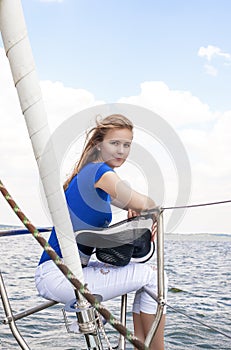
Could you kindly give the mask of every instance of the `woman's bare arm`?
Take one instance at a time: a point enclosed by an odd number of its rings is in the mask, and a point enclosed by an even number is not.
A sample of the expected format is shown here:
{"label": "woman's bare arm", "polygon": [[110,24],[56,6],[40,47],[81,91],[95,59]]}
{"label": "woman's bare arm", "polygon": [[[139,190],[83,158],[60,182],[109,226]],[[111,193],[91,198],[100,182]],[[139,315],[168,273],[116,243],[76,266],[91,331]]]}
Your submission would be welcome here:
{"label": "woman's bare arm", "polygon": [[112,204],[118,207],[125,209],[131,209],[138,212],[145,210],[154,208],[156,205],[154,201],[150,198],[132,189],[129,184],[122,180],[120,178],[116,173],[112,172],[106,172],[98,181],[95,185],[95,187],[100,188],[106,192],[111,196],[112,200]]}

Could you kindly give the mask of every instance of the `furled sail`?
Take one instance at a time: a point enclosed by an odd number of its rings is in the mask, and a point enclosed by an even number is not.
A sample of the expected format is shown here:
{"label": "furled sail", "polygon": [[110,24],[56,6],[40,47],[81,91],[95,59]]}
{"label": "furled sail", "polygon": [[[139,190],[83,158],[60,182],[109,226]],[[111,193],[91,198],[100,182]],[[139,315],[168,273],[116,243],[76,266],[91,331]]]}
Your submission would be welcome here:
{"label": "furled sail", "polygon": [[66,202],[60,179],[60,173],[56,159],[55,154],[47,121],[47,117],[37,76],[33,56],[28,37],[22,8],[20,0],[0,0],[0,28],[5,49],[10,65],[14,81],[18,94],[22,111],[24,115],[29,135],[36,160],[52,220],[55,227],[63,256],[64,262],[79,280],[83,283],[83,276],[82,269]]}

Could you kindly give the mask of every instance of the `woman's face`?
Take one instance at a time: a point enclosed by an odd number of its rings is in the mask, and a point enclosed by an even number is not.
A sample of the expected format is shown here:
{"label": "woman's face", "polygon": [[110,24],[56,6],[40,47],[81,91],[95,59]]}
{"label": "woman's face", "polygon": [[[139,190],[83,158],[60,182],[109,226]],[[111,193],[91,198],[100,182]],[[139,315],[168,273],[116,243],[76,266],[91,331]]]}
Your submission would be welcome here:
{"label": "woman's face", "polygon": [[113,168],[116,167],[120,167],[125,161],[129,154],[130,149],[132,141],[133,135],[132,131],[126,128],[120,129],[113,129],[108,131],[104,138],[103,142],[96,147],[100,150],[100,154],[102,161],[103,161]]}

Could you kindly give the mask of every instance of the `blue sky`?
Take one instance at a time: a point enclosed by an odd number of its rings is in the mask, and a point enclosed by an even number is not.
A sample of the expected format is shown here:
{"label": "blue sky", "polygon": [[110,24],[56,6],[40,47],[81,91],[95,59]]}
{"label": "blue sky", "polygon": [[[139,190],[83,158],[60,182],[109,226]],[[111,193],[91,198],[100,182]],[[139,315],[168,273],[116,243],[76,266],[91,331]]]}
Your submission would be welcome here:
{"label": "blue sky", "polygon": [[198,57],[198,48],[210,45],[220,48],[222,52],[231,53],[231,43],[230,39],[231,27],[230,15],[231,11],[231,2],[227,0],[196,0],[192,1],[174,0],[164,0],[160,1],[150,0],[109,0],[64,0],[59,2],[51,1],[34,1],[23,0],[23,5],[30,38],[40,78],[44,80],[62,81],[65,85],[76,88],[80,87],[92,92],[99,99],[103,99],[107,102],[113,102],[122,96],[129,96],[139,93],[140,83],[146,81],[164,81],[171,89],[188,90],[210,106],[214,110],[218,109],[223,111],[230,108],[231,72],[231,61],[224,60],[221,56],[214,55],[211,63],[218,70],[217,77],[207,74],[204,67],[207,62],[205,57]]}
{"label": "blue sky", "polygon": [[[41,0],[22,0],[23,8],[29,37],[47,110],[50,127],[52,132],[75,113],[86,108],[105,103],[122,102],[147,108],[160,115],[179,138],[185,147],[191,167],[192,174],[191,195],[190,203],[197,203],[231,199],[231,161],[230,157],[231,143],[231,42],[230,38],[231,28],[231,0],[195,0],[191,1],[175,0]],[[2,119],[0,157],[2,178],[10,187],[11,192],[23,203],[27,215],[38,225],[47,224],[47,214],[42,215],[40,211],[45,211],[38,184],[37,171],[23,118],[19,118],[21,112],[3,46],[0,40],[0,114],[7,117]],[[182,232],[231,232],[229,219],[230,205],[215,208],[203,209],[203,216],[195,210],[188,212],[180,225],[176,230]],[[174,155],[166,155],[157,144],[150,146],[155,158],[161,169],[165,188],[164,206],[170,206],[174,204],[179,184],[174,172]],[[18,223],[9,212],[8,208],[0,200],[1,223]],[[149,139],[147,134],[141,136],[141,140]],[[70,162],[78,156],[74,151]],[[127,174],[135,173],[130,169]],[[147,132],[151,125],[147,125]]]}

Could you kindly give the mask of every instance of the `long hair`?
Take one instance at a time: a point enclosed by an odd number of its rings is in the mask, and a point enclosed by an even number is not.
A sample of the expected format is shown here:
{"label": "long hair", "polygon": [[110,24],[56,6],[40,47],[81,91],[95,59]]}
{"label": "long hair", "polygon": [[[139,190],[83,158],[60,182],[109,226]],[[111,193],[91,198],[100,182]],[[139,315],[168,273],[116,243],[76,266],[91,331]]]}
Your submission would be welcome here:
{"label": "long hair", "polygon": [[86,137],[82,154],[79,160],[74,167],[73,171],[64,184],[64,191],[68,188],[69,184],[75,175],[78,174],[81,169],[88,163],[93,162],[97,160],[99,156],[99,151],[96,146],[103,141],[105,136],[109,130],[116,129],[122,129],[126,128],[133,132],[133,125],[131,121],[123,115],[119,114],[113,114],[108,116],[103,119],[96,118],[96,126],[88,131]]}

